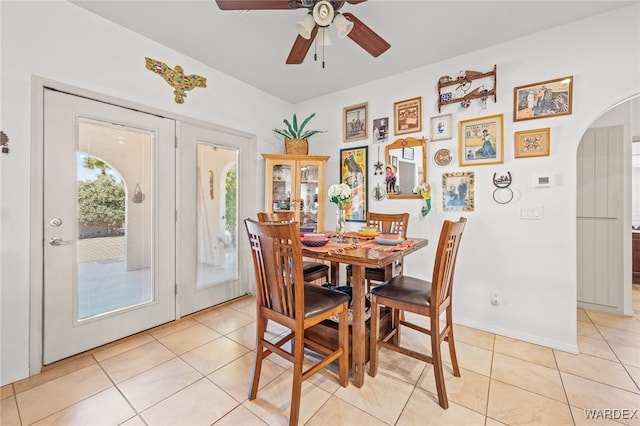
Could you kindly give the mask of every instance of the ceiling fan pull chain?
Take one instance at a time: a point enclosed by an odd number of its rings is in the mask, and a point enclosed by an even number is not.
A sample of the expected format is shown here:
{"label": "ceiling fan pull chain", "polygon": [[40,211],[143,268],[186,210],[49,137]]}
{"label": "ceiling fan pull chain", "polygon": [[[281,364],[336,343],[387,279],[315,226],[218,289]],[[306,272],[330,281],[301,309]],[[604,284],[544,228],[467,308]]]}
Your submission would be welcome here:
{"label": "ceiling fan pull chain", "polygon": [[[323,70],[325,67],[325,63],[324,59],[325,53],[325,46],[323,42],[322,49],[322,66]],[[323,34],[323,40],[324,38],[324,32]],[[325,31],[323,28],[323,32]]]}
{"label": "ceiling fan pull chain", "polygon": [[314,41],[314,61],[317,61],[317,36],[316,39]]}

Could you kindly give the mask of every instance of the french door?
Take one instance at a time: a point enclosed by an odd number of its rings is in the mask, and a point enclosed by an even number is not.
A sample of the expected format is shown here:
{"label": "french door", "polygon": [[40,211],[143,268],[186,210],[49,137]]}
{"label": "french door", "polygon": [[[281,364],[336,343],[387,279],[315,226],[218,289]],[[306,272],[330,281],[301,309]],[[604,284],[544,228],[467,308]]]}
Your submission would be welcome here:
{"label": "french door", "polygon": [[47,364],[169,321],[176,319],[175,276],[175,160],[175,121],[165,118],[47,89],[44,95],[44,296],[43,363]]}
{"label": "french door", "polygon": [[[240,254],[242,245],[244,225],[239,218],[252,214],[239,215],[248,208],[242,201],[240,187],[247,187],[248,173],[239,173],[247,169],[246,160],[250,157],[242,151],[247,149],[248,142],[245,137],[211,129],[180,123],[180,167],[178,193],[179,206],[178,223],[178,277],[179,311],[181,316],[209,307],[240,296],[248,291],[247,279],[241,280],[241,271],[247,269]],[[245,196],[252,193],[245,188]]]}

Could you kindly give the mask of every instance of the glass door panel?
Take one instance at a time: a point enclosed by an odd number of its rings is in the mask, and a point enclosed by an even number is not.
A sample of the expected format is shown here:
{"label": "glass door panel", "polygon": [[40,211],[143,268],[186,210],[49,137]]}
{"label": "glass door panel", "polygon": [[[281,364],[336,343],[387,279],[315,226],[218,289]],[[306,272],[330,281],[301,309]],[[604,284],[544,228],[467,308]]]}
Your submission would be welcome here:
{"label": "glass door panel", "polygon": [[196,199],[196,223],[197,247],[196,286],[199,288],[238,278],[238,262],[237,235],[238,215],[237,172],[238,150],[234,148],[230,148],[200,143],[197,146],[197,171],[196,186],[198,195]]}
{"label": "glass door panel", "polygon": [[79,149],[77,153],[77,208],[78,212],[76,261],[77,269],[77,311],[78,321],[153,301],[152,252],[152,216],[153,193],[147,190],[153,187],[151,176],[151,144],[153,135],[149,131],[115,128],[108,124],[81,119],[79,123]]}

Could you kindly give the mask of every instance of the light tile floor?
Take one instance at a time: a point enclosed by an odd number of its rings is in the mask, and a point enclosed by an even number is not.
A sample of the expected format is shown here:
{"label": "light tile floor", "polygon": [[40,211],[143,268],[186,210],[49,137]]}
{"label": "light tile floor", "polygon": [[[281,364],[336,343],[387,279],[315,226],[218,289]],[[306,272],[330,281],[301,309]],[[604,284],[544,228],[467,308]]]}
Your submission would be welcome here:
{"label": "light tile floor", "polygon": [[[303,385],[300,422],[309,425],[494,425],[506,424],[561,425],[640,424],[640,389],[640,288],[634,285],[634,318],[578,309],[578,343],[581,353],[575,355],[461,326],[455,326],[461,378],[452,377],[449,364],[445,369],[450,408],[444,411],[437,405],[432,366],[385,350],[381,352],[379,374],[375,379],[366,375],[363,388],[338,386],[336,371],[320,372]],[[255,325],[254,300],[250,296],[74,357],[45,368],[41,374],[1,387],[1,425],[11,425],[244,425],[287,425],[292,374],[289,363],[275,356],[270,356],[263,367],[257,400],[247,401],[247,395],[252,369]],[[596,420],[587,419],[585,411],[589,409],[601,417]],[[274,337],[284,331],[274,326],[271,330]],[[416,339],[408,330],[403,335],[405,339]],[[425,347],[423,342],[411,341],[413,345]]]}

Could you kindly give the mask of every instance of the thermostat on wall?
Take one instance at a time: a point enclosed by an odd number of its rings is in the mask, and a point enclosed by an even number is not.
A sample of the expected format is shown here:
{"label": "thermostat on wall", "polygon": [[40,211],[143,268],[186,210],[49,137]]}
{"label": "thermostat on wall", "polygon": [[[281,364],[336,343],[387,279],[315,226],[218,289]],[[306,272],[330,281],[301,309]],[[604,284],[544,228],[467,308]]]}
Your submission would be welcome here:
{"label": "thermostat on wall", "polygon": [[549,187],[553,185],[553,176],[551,175],[539,175],[534,177],[534,187]]}

